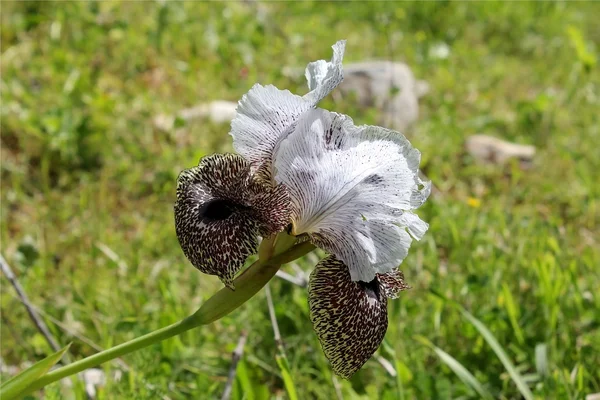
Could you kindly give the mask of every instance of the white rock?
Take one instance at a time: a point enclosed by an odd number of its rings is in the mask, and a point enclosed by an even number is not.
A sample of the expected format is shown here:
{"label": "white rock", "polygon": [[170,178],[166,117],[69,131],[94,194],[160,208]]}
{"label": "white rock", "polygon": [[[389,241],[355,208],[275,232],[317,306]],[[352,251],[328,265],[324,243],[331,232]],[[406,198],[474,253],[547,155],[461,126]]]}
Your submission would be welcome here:
{"label": "white rock", "polygon": [[[334,93],[334,97],[355,95],[360,108],[374,107],[382,112],[377,124],[404,132],[418,119],[419,110],[418,99],[425,95],[429,90],[429,85],[424,81],[416,80],[410,68],[404,63],[388,61],[368,61],[350,64],[344,66],[344,80]],[[177,117],[187,122],[202,119],[208,119],[215,123],[228,123],[235,117],[237,103],[223,100],[218,100],[209,103],[205,103],[179,111],[176,115],[159,115],[153,120],[156,128],[167,131],[173,129]],[[287,76],[294,79],[300,79],[303,75],[303,69],[285,67],[283,73]]]}
{"label": "white rock", "polygon": [[235,117],[237,104],[233,102],[222,100],[217,100],[210,102],[197,105],[193,107],[180,110],[176,115],[169,115],[161,114],[154,118],[154,124],[156,128],[167,131],[173,129],[176,118],[179,118],[186,122],[203,119],[207,119],[215,123],[228,123]]}
{"label": "white rock", "polygon": [[536,151],[535,147],[530,145],[522,145],[509,142],[490,136],[478,134],[470,137],[466,140],[465,146],[467,150],[477,161],[485,163],[504,164],[511,158],[515,158],[520,161],[521,167],[528,168],[532,161]]}
{"label": "white rock", "polygon": [[[98,368],[91,368],[81,372],[77,375],[83,382],[85,386],[85,390],[87,395],[89,399],[95,399],[97,392],[96,388],[100,386],[104,386],[106,383],[106,378],[105,374],[103,370]],[[70,377],[62,378],[61,382],[65,387],[72,388],[73,385]]]}
{"label": "white rock", "polygon": [[87,394],[89,398],[94,399],[96,396],[96,386],[104,386],[106,382],[106,378],[103,370],[97,368],[93,368],[83,371],[82,373],[85,384],[85,389]]}
{"label": "white rock", "polygon": [[[344,65],[344,79],[338,88],[332,94],[338,100],[346,96],[355,96],[360,108],[376,107],[382,113],[377,123],[387,128],[404,131],[412,125],[418,119],[419,109],[417,100],[427,94],[430,88],[426,81],[416,80],[409,66],[401,62],[383,61],[367,61]],[[298,68],[284,67],[283,74],[292,79],[300,79],[303,75],[303,69]]]}
{"label": "white rock", "polygon": [[360,106],[364,108],[369,107],[374,107],[381,110],[381,117],[378,123],[383,126],[401,131],[405,130],[417,120],[419,112],[418,99],[426,94],[429,89],[428,83],[416,80],[410,68],[405,63],[386,61],[367,61],[344,66],[344,79],[339,88],[343,95],[355,94]]}

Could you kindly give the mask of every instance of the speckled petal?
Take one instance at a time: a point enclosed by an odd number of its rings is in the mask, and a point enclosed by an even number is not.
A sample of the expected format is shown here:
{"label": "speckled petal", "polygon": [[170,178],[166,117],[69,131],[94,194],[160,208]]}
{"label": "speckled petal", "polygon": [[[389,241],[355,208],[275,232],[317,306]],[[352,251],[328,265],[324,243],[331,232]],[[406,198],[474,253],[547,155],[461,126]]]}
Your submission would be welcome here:
{"label": "speckled petal", "polygon": [[320,60],[309,64],[306,70],[306,75],[310,91],[304,96],[298,96],[286,90],[281,90],[272,85],[263,86],[257,83],[240,99],[236,112],[236,116],[232,121],[230,134],[233,138],[233,145],[236,152],[247,158],[252,165],[253,172],[262,166],[262,173],[269,177],[271,170],[271,160],[273,152],[281,141],[293,130],[295,124],[303,113],[315,107],[317,103],[334,89],[343,80],[342,60],[346,41],[340,41],[332,46],[334,54],[330,62]]}
{"label": "speckled petal", "polygon": [[358,371],[377,349],[384,338],[387,327],[387,300],[382,292],[377,279],[369,283],[359,282],[352,282],[347,266],[333,256],[329,256],[320,262],[311,274],[308,287],[309,297],[310,318],[323,350],[335,373],[344,378],[348,378]]}
{"label": "speckled petal", "polygon": [[247,257],[256,252],[258,244],[258,235],[267,236],[280,231],[289,223],[289,197],[283,184],[274,187],[252,179],[249,162],[239,155],[233,154],[215,154],[201,159],[198,166],[184,171],[179,175],[177,187],[177,200],[175,206],[175,222],[176,232],[183,252],[193,265],[204,273],[216,275],[229,287],[233,289],[233,278],[243,265]]}
{"label": "speckled petal", "polygon": [[411,288],[405,283],[403,274],[400,270],[396,269],[384,274],[378,274],[377,277],[381,291],[384,296],[389,299],[395,299],[399,297],[400,292]]}
{"label": "speckled petal", "polygon": [[288,188],[293,205],[293,234],[308,233],[316,245],[335,255],[349,267],[352,280],[370,282],[379,274],[392,271],[405,259],[413,239],[420,239],[429,226],[412,211],[424,202],[429,193],[430,184],[420,180],[418,174],[420,154],[403,135],[397,132],[374,126],[355,126],[350,117],[320,109],[314,109],[305,113],[297,123],[295,129],[279,146],[274,156],[275,180]]}
{"label": "speckled petal", "polygon": [[247,212],[251,217],[259,222],[259,233],[263,238],[283,230],[290,223],[291,205],[289,195],[286,187],[282,184],[272,187],[270,182],[265,182],[260,180],[253,176],[254,178],[250,187],[253,194],[252,203],[252,208]]}
{"label": "speckled petal", "polygon": [[319,60],[308,64],[305,71],[305,74],[310,92],[305,95],[304,99],[315,105],[337,87],[343,81],[343,74],[342,63],[345,50],[346,41],[342,40],[337,42],[332,46],[333,54],[331,61]]}

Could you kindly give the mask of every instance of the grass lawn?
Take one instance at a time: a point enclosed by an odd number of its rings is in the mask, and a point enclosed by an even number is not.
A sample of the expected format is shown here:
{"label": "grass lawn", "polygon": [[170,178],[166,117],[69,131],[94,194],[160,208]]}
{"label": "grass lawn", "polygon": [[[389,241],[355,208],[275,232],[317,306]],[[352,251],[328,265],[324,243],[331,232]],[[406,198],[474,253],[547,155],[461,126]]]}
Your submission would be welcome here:
{"label": "grass lawn", "polygon": [[[349,382],[333,376],[309,321],[306,290],[276,278],[270,285],[290,373],[299,399],[480,399],[464,370],[494,399],[521,399],[512,366],[537,399],[581,399],[600,390],[600,76],[598,63],[600,2],[527,2],[486,3],[377,2],[327,3],[78,2],[2,2],[1,9],[1,178],[1,251],[61,345],[72,341],[71,359],[78,359],[176,321],[194,311],[221,286],[217,278],[199,273],[185,258],[174,235],[173,208],[177,174],[206,154],[232,150],[228,124],[194,122],[166,132],[154,128],[153,117],[216,99],[236,101],[257,81],[304,94],[307,85],[284,74],[284,67],[304,67],[309,61],[331,58],[331,44],[347,38],[346,63],[375,58],[405,61],[432,89],[422,101],[419,122],[406,134],[423,155],[422,168],[437,191],[418,213],[431,227],[423,240],[413,246],[401,269],[412,288],[389,305],[389,329],[377,356],[389,361],[398,374],[394,377],[373,358]],[[99,399],[221,398],[234,350],[243,329],[249,334],[233,390],[232,399],[287,398],[264,290],[234,313],[212,324],[122,358],[128,369],[114,362],[102,366],[109,380],[98,392]],[[9,366],[39,360],[52,351],[2,276],[1,357]],[[464,151],[464,139],[479,132],[538,148],[532,167],[479,165]],[[378,110],[359,110],[350,98],[327,97],[321,107],[350,114],[357,124],[376,122]],[[45,390],[45,399],[86,399],[82,384],[70,388],[55,383]],[[455,304],[457,303],[488,328],[511,365],[502,362],[496,349]],[[297,264],[308,272],[318,258],[310,255]],[[440,56],[439,46],[448,46],[448,57]]]}

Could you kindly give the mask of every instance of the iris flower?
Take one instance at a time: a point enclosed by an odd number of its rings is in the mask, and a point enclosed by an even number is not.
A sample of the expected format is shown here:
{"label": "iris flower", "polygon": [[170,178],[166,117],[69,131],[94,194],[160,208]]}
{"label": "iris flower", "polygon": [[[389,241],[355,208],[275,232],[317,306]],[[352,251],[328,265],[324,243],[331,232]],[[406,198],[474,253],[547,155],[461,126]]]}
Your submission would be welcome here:
{"label": "iris flower", "polygon": [[329,255],[318,263],[310,277],[308,290],[310,317],[325,354],[337,375],[347,378],[356,372],[378,348],[387,330],[387,299],[394,298],[407,287],[398,267],[407,255],[412,239],[421,239],[428,227],[414,212],[428,197],[431,183],[421,181],[418,175],[420,154],[401,133],[376,126],[356,126],[350,117],[318,108],[317,103],[339,85],[343,78],[342,60],[346,41],[334,44],[332,61],[319,60],[306,67],[309,94],[299,96],[272,86],[255,85],[240,100],[231,128],[234,148],[238,154],[211,155],[202,159],[197,167],[182,172],[178,180],[175,210],[176,230],[182,249],[192,264],[205,273],[216,275],[233,290],[233,280],[248,256],[257,252],[260,237],[267,238],[287,228],[291,235],[306,238]]}

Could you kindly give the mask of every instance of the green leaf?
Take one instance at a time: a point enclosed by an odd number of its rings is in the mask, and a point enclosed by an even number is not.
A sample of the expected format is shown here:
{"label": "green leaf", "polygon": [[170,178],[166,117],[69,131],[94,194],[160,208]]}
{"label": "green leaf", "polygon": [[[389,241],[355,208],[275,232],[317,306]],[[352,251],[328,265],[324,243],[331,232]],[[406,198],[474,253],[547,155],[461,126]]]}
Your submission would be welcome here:
{"label": "green leaf", "polygon": [[503,282],[502,287],[505,302],[505,306],[509,317],[510,322],[512,326],[519,344],[523,345],[525,342],[523,334],[519,325],[518,320],[520,316],[519,309],[517,305],[507,284]]}
{"label": "green leaf", "polygon": [[572,25],[567,27],[566,31],[569,38],[573,47],[575,48],[578,59],[586,68],[590,69],[595,66],[597,61],[594,53],[588,50],[585,41],[583,34],[579,29]]}
{"label": "green leaf", "polygon": [[398,400],[405,400],[405,384],[409,383],[413,380],[413,375],[411,371],[406,364],[396,357],[396,353],[392,346],[384,339],[382,343],[382,347],[384,351],[388,353],[393,359],[396,371],[396,392]]}
{"label": "green leaf", "polygon": [[415,336],[415,339],[419,341],[434,350],[437,355],[458,377],[461,381],[474,390],[484,399],[493,399],[493,397],[475,377],[472,373],[468,370],[457,360],[440,348],[436,346],[423,336]]}
{"label": "green leaf", "polygon": [[435,296],[444,300],[458,309],[479,332],[501,361],[511,378],[516,385],[521,394],[525,400],[533,400],[533,395],[523,378],[519,373],[500,344],[489,329],[480,321],[476,318],[457,302],[446,298],[444,295],[432,288],[430,292]]}
{"label": "green leaf", "polygon": [[283,381],[290,400],[298,400],[298,397],[295,388],[293,379],[290,372],[289,365],[287,358],[282,354],[276,354],[276,360],[282,375]]}
{"label": "green leaf", "polygon": [[251,378],[250,379],[248,368],[246,363],[243,359],[239,361],[237,368],[237,373],[236,377],[241,386],[243,395],[245,399],[250,400],[254,400],[256,396],[255,396]]}
{"label": "green leaf", "polygon": [[31,384],[44,375],[60,360],[70,347],[70,344],[69,344],[57,352],[36,363],[9,380],[3,383],[0,387],[0,398],[4,400],[11,400],[23,396],[29,392],[28,388]]}
{"label": "green leaf", "polygon": [[533,395],[525,382],[498,341],[486,326],[465,309],[459,306],[459,309],[464,316],[470,321],[484,338],[488,344],[496,354],[502,363],[519,390],[522,396],[527,400],[533,400]]}

